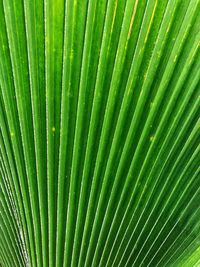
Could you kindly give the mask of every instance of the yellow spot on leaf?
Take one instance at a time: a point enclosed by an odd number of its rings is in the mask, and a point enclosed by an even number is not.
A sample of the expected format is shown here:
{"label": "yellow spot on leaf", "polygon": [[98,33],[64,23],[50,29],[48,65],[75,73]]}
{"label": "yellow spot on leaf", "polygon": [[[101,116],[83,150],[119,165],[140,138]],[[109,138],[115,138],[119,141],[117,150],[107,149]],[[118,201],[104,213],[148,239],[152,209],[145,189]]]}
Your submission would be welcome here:
{"label": "yellow spot on leaf", "polygon": [[170,26],[170,24],[167,29],[167,34],[169,32]]}
{"label": "yellow spot on leaf", "polygon": [[129,29],[128,36],[128,40],[130,38],[132,30],[134,20],[137,7],[138,3],[138,0],[136,0],[135,3],[132,15]]}
{"label": "yellow spot on leaf", "polygon": [[177,58],[177,54],[174,59],[174,62],[176,62]]}
{"label": "yellow spot on leaf", "polygon": [[152,142],[154,140],[154,136],[151,136],[150,138],[150,142]]}
{"label": "yellow spot on leaf", "polygon": [[74,57],[74,51],[75,50],[71,49],[70,56],[70,60],[72,61]]}

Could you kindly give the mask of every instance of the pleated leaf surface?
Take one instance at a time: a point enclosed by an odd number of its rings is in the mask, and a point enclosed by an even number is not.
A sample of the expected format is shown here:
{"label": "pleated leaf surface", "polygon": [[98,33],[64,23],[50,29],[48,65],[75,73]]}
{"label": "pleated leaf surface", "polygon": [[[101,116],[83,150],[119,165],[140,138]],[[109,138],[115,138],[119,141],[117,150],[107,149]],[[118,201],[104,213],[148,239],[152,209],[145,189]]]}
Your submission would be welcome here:
{"label": "pleated leaf surface", "polygon": [[0,0],[0,267],[155,267],[200,267],[200,134],[199,130],[200,54],[200,0]]}

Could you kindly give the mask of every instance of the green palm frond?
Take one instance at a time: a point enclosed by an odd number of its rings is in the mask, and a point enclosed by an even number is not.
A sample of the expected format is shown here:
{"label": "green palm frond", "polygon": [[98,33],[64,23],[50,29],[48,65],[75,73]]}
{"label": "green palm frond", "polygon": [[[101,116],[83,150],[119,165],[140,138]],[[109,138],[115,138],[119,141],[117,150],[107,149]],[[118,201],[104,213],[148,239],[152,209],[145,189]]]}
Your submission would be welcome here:
{"label": "green palm frond", "polygon": [[77,267],[143,267],[200,267],[200,158],[199,139],[200,39],[200,0],[0,0],[0,267],[66,267],[70,266]]}

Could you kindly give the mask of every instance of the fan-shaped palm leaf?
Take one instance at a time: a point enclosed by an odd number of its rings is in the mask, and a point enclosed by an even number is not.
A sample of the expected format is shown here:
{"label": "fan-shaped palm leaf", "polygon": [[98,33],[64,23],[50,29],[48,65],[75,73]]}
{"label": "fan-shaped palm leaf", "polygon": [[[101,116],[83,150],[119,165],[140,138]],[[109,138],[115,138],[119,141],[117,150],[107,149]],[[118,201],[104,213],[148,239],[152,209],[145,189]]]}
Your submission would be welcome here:
{"label": "fan-shaped palm leaf", "polygon": [[21,267],[25,266],[42,267],[88,267],[173,266],[200,267],[200,223],[199,126],[198,122],[199,106],[198,98],[200,83],[200,0],[0,0],[0,266],[5,267]]}

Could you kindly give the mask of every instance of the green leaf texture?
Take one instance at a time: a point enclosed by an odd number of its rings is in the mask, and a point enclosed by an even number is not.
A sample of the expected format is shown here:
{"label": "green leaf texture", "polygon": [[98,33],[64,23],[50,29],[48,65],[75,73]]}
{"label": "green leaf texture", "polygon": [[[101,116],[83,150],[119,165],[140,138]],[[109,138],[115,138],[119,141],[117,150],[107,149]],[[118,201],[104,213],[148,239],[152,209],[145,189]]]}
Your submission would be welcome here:
{"label": "green leaf texture", "polygon": [[200,0],[0,0],[0,267],[7,267],[143,267],[200,267],[200,146],[199,118],[200,66]]}

